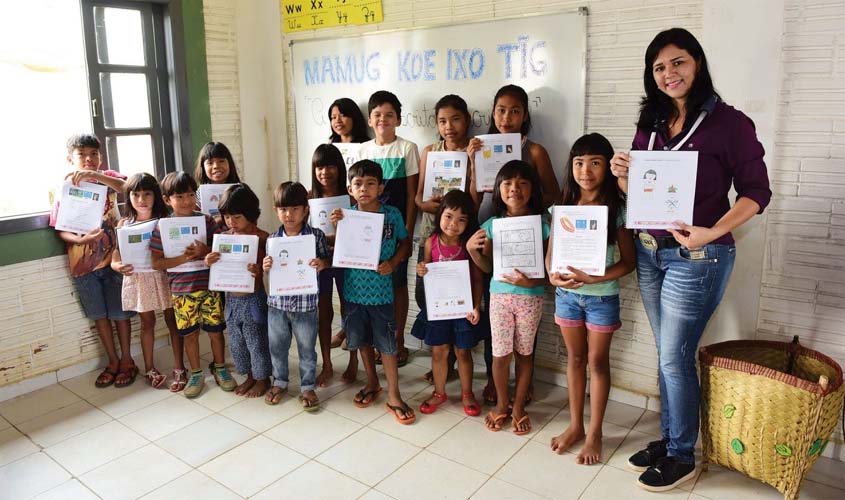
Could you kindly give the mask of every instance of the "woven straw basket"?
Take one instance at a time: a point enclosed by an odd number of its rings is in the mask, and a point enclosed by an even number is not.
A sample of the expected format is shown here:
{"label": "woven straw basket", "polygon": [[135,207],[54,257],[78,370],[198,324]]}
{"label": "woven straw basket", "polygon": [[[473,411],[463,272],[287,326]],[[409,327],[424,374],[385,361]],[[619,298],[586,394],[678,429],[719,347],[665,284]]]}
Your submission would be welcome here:
{"label": "woven straw basket", "polygon": [[797,498],[804,477],[823,450],[841,415],[845,391],[842,368],[829,357],[799,345],[796,337],[792,343],[765,341],[730,341],[702,347],[699,352],[702,398],[702,441],[704,464],[712,463],[741,472],[775,487],[788,500]]}

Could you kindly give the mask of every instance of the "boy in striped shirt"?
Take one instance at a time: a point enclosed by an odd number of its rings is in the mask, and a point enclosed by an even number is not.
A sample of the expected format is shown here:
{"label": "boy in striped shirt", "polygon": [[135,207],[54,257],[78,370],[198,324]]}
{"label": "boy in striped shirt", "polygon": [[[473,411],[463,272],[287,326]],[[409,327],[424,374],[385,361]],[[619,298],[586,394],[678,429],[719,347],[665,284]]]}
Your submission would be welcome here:
{"label": "boy in striped shirt", "polygon": [[[208,290],[209,270],[205,269],[185,272],[168,272],[171,295],[179,335],[182,340],[191,369],[191,374],[184,391],[185,397],[194,398],[202,393],[204,380],[199,351],[199,329],[208,332],[214,360],[209,367],[218,385],[225,391],[232,391],[237,385],[225,365],[225,342],[223,336],[225,325],[221,293]],[[165,258],[159,226],[153,231],[150,241],[153,269],[166,270],[192,261],[203,260],[210,251],[213,235],[219,232],[218,224],[210,216],[204,215],[206,230],[206,241],[196,241],[187,247],[182,255]],[[160,183],[162,194],[166,204],[173,210],[172,217],[204,216],[195,210],[197,185],[195,180],[186,172],[173,172],[166,175]],[[182,345],[173,345],[174,356],[182,357]]]}

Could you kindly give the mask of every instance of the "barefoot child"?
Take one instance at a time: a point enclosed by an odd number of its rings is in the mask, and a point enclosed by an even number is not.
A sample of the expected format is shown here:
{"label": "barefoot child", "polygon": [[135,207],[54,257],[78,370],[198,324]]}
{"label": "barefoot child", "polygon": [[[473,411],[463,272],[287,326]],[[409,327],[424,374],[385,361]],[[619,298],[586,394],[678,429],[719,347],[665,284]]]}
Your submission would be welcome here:
{"label": "barefoot child", "polygon": [[[182,339],[191,370],[190,377],[184,390],[185,398],[196,398],[203,392],[204,380],[199,350],[199,330],[208,332],[214,360],[209,366],[217,384],[225,391],[233,391],[237,385],[225,365],[225,345],[223,334],[225,327],[222,304],[222,295],[218,292],[208,290],[209,269],[185,272],[168,272],[171,296],[179,335]],[[153,269],[166,270],[192,261],[203,260],[208,253],[213,236],[219,229],[213,218],[204,215],[206,230],[206,241],[196,241],[185,249],[182,255],[168,258],[164,256],[160,229],[156,228],[151,236],[150,245]],[[194,210],[197,185],[193,178],[185,172],[171,172],[163,178],[160,185],[165,203],[172,209],[172,217],[204,216]]]}
{"label": "barefoot child", "polygon": [[[333,281],[340,297],[341,321],[342,329],[338,334],[341,338],[338,345],[346,338],[343,332],[343,320],[345,308],[342,298],[344,269],[328,267],[320,273],[318,309],[319,313],[319,337],[322,360],[322,371],[317,377],[317,385],[322,388],[328,385],[333,375],[333,367],[331,357],[331,349],[335,346],[331,334],[331,330],[334,313],[332,301],[332,293]],[[309,197],[316,199],[347,195],[346,182],[346,167],[341,152],[331,144],[320,144],[316,149],[312,157],[312,189]],[[354,382],[357,377],[358,363],[357,354],[350,350],[349,364],[341,379],[347,383]],[[334,235],[326,235],[330,254],[334,244]]]}
{"label": "barefoot child", "polygon": [[[473,298],[473,310],[465,318],[427,321],[427,310],[422,307],[411,333],[421,338],[432,348],[432,375],[435,389],[431,397],[421,404],[420,411],[425,414],[434,413],[440,405],[448,400],[445,390],[449,365],[448,359],[451,347],[455,348],[461,385],[464,411],[468,416],[480,415],[480,408],[475,399],[472,388],[473,362],[471,350],[481,339],[475,326],[479,322],[482,285],[482,273],[474,264],[470,263],[471,286]],[[435,217],[435,227],[431,236],[425,240],[422,262],[417,264],[417,273],[421,278],[427,274],[427,264],[434,262],[470,260],[465,248],[467,239],[475,232],[475,223],[476,218],[473,201],[469,194],[454,189],[443,197]]]}
{"label": "barefoot child", "polygon": [[[568,167],[559,203],[563,205],[604,205],[608,207],[608,242],[605,275],[592,276],[572,267],[567,274],[550,273],[550,283],[557,287],[555,295],[555,321],[560,327],[567,349],[567,374],[569,397],[570,425],[564,432],[551,440],[551,449],[560,455],[586,437],[586,442],[576,457],[576,463],[591,465],[601,462],[602,424],[610,388],[609,353],[613,332],[620,327],[618,279],[634,270],[636,261],[632,232],[624,227],[624,200],[618,188],[616,179],[610,172],[610,162],[614,152],[608,140],[600,134],[592,133],[579,138],[573,145],[569,156]],[[586,367],[590,368],[590,394],[591,416],[589,428],[585,436],[583,418],[586,383]],[[614,250],[618,244],[621,260],[614,263]],[[547,270],[550,266],[551,247],[546,258]]]}
{"label": "barefoot child", "polygon": [[[79,134],[71,137],[67,144],[67,161],[75,171],[69,176],[74,184],[84,181],[102,183],[110,188],[106,201],[100,226],[84,235],[58,230],[58,235],[66,244],[70,275],[86,317],[94,322],[102,345],[108,357],[108,364],[95,381],[95,387],[102,388],[110,386],[125,387],[134,382],[138,372],[130,353],[130,318],[136,313],[123,310],[121,302],[122,276],[110,268],[112,252],[116,245],[114,226],[118,219],[116,193],[124,190],[124,176],[114,170],[98,171],[101,165],[100,142],[95,135]],[[55,227],[60,207],[56,199],[50,215],[50,226]],[[115,348],[112,320],[117,330],[120,347],[120,358]]]}
{"label": "barefoot child", "polygon": [[[534,341],[541,318],[546,278],[529,278],[517,269],[511,274],[505,275],[501,281],[492,278],[490,289],[491,297],[489,310],[491,329],[493,364],[493,375],[497,398],[495,410],[490,412],[485,419],[485,424],[490,431],[499,431],[508,415],[508,384],[511,354],[515,357],[516,373],[516,385],[512,412],[514,433],[520,435],[531,432],[530,420],[525,410],[525,401],[529,388],[532,370]],[[495,218],[540,215],[543,209],[542,192],[539,178],[534,168],[521,160],[512,160],[503,165],[496,177],[493,204],[494,216],[483,223],[480,230],[471,237],[466,246],[472,259],[484,272],[489,273],[493,271],[493,222]],[[549,225],[542,222],[542,238],[547,241],[549,234]]]}
{"label": "barefoot child", "polygon": [[[111,268],[123,275],[122,306],[125,311],[135,311],[139,313],[141,328],[141,344],[145,367],[145,376],[154,389],[164,385],[166,378],[154,365],[154,357],[153,352],[155,336],[156,311],[163,311],[165,321],[170,332],[171,344],[175,347],[179,341],[176,329],[176,322],[171,302],[167,276],[163,271],[143,272],[135,273],[132,264],[123,264],[119,248],[115,247],[112,256]],[[145,173],[138,173],[128,179],[125,186],[126,206],[127,216],[119,221],[117,228],[133,224],[168,217],[168,212],[157,181],[152,175]],[[170,388],[173,393],[184,389],[185,373],[181,348],[174,352],[174,381]]]}
{"label": "barefoot child", "polygon": [[[381,166],[370,160],[360,160],[349,169],[350,186],[348,190],[357,203],[350,210],[384,213],[384,218],[378,270],[346,269],[344,290],[347,309],[346,323],[348,348],[352,350],[360,349],[361,358],[367,373],[367,384],[354,396],[354,404],[361,408],[370,406],[382,391],[376,371],[373,347],[377,348],[381,354],[388,390],[387,411],[391,413],[399,423],[407,425],[415,421],[414,411],[401,399],[398,382],[397,349],[396,337],[391,329],[394,311],[393,304],[393,275],[410,254],[410,238],[399,210],[394,207],[380,203],[379,198],[384,189]],[[335,228],[343,216],[342,209],[334,209],[330,218]]]}
{"label": "barefoot child", "polygon": [[[318,294],[284,296],[270,295],[268,299],[269,311],[268,315],[270,350],[274,379],[273,384],[265,398],[266,403],[272,405],[279,404],[289,383],[288,357],[292,337],[296,337],[299,360],[300,392],[299,402],[307,412],[319,410],[319,400],[316,394],[316,344],[318,333]],[[319,273],[328,266],[328,245],[324,232],[308,225],[308,193],[304,186],[297,182],[284,182],[274,190],[274,206],[281,225],[276,233],[269,237],[274,238],[314,234],[316,248],[316,258],[307,263]],[[269,273],[274,264],[274,256],[268,255],[263,260],[263,270]]]}
{"label": "barefoot child", "polygon": [[[249,263],[246,268],[255,278],[255,287],[253,293],[225,292],[224,316],[228,327],[230,348],[237,372],[248,376],[246,380],[234,389],[235,394],[253,398],[262,396],[269,389],[270,361],[267,327],[267,299],[264,288],[260,263]],[[259,199],[246,184],[239,183],[228,188],[221,197],[218,209],[229,229],[222,234],[245,235],[254,235],[259,237],[257,262],[262,262],[265,251],[265,244],[269,234],[256,226],[260,214]],[[210,266],[220,260],[220,253],[212,252],[205,256],[205,263]]]}

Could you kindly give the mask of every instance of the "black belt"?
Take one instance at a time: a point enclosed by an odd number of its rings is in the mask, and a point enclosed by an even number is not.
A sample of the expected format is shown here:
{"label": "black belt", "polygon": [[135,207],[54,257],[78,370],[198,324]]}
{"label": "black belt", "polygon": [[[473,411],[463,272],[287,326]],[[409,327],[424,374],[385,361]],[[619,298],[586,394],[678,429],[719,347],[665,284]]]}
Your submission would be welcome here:
{"label": "black belt", "polygon": [[647,249],[654,250],[678,247],[682,245],[672,236],[655,236],[645,232],[638,232],[637,235],[640,242]]}

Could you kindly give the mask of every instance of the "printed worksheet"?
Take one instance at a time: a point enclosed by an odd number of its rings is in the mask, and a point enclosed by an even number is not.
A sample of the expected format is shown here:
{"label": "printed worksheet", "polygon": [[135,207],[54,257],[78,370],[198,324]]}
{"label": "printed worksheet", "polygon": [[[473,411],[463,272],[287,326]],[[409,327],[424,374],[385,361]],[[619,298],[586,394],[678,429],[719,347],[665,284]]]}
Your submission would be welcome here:
{"label": "printed worksheet", "polygon": [[200,210],[202,213],[213,216],[218,215],[219,211],[218,208],[219,202],[223,194],[228,188],[235,184],[203,184],[199,186],[198,195]]}
{"label": "printed worksheet", "polygon": [[78,186],[74,186],[71,181],[65,181],[62,186],[59,209],[56,222],[55,229],[80,234],[85,234],[92,230],[101,227],[108,190],[108,186],[87,182],[80,182]]}
{"label": "printed worksheet", "polygon": [[552,249],[550,272],[557,272],[563,274],[569,273],[567,266],[579,269],[590,275],[599,276],[604,275],[606,266],[608,209],[606,206],[553,206],[551,227]]}
{"label": "printed worksheet", "polygon": [[137,223],[121,227],[116,229],[118,244],[121,260],[125,264],[132,264],[134,273],[153,272],[149,244],[152,233],[158,223],[158,219],[151,220]]}
{"label": "printed worksheet", "polygon": [[541,216],[536,214],[530,216],[510,217],[494,219],[492,224],[493,242],[494,279],[500,280],[503,275],[512,273],[515,268],[530,278],[543,278],[545,275],[543,255],[543,238]]}
{"label": "printed worksheet", "polygon": [[257,264],[258,251],[259,237],[255,235],[242,235],[214,234],[211,251],[220,253],[220,259],[210,267],[209,282],[209,290],[231,292],[251,293],[255,291],[255,277],[246,269],[249,263]]}
{"label": "printed worksheet", "polygon": [[664,229],[677,227],[674,222],[679,220],[692,225],[698,160],[698,151],[631,151],[627,199],[627,214],[626,227],[633,229]]}
{"label": "printed worksheet", "polygon": [[336,235],[332,266],[342,268],[353,268],[371,270],[377,270],[381,248],[381,242],[384,224],[384,214],[380,213],[343,209],[344,218],[338,223]]}
{"label": "printed worksheet", "polygon": [[309,222],[312,227],[320,229],[327,235],[332,235],[336,232],[328,217],[335,208],[348,208],[351,206],[350,201],[350,196],[346,195],[341,196],[313,199],[308,199],[309,207]]}
{"label": "printed worksheet", "polygon": [[269,275],[269,294],[287,296],[313,294],[319,293],[317,271],[309,265],[309,261],[316,258],[316,241],[314,235],[305,235],[268,238],[266,247],[267,255],[273,258],[273,262]]}
{"label": "printed worksheet", "polygon": [[493,134],[479,135],[475,137],[483,141],[482,149],[474,154],[474,162],[476,178],[476,190],[481,191],[491,191],[494,187],[496,175],[502,166],[510,160],[521,160],[521,151],[522,139],[520,133],[510,133],[506,134]]}
{"label": "printed worksheet", "polygon": [[426,170],[424,182],[423,200],[429,200],[435,197],[440,197],[453,190],[464,190],[466,183],[468,160],[467,152],[454,152],[441,151],[427,153]]}
{"label": "printed worksheet", "polygon": [[[190,217],[172,217],[159,220],[159,227],[164,255],[167,258],[177,257],[184,254],[186,248],[198,241],[204,244],[207,242],[205,216],[192,216]],[[191,261],[172,268],[168,268],[167,272],[185,272],[201,270],[209,268],[201,258],[200,260]]]}
{"label": "printed worksheet", "polygon": [[473,307],[469,262],[465,260],[449,261],[426,264],[427,272],[424,278],[427,317],[428,321],[464,318],[472,311]]}

